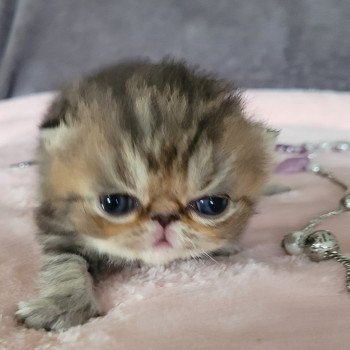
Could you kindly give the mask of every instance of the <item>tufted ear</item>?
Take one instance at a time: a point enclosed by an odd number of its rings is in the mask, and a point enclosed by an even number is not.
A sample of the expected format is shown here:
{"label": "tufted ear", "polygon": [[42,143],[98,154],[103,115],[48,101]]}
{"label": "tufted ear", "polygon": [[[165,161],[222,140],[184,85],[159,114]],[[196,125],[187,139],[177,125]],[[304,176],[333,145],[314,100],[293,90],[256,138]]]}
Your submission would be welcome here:
{"label": "tufted ear", "polygon": [[279,137],[280,132],[279,130],[273,129],[260,122],[257,122],[253,124],[262,131],[261,132],[266,143],[266,145],[272,152],[274,148],[277,140],[278,135]]}
{"label": "tufted ear", "polygon": [[52,104],[42,122],[40,126],[40,135],[43,146],[48,150],[58,148],[63,145],[67,141],[67,137],[72,134],[74,128],[70,126],[68,122],[68,114],[69,102],[64,96],[60,95],[56,99]]}
{"label": "tufted ear", "polygon": [[269,128],[265,128],[266,138],[267,142],[269,142],[272,147],[274,147],[276,143],[278,137],[280,133],[280,130],[273,129]]}
{"label": "tufted ear", "polygon": [[66,118],[68,110],[70,106],[70,104],[69,100],[65,97],[63,93],[59,95],[58,95],[52,103],[47,112],[41,124],[40,125],[40,129],[50,129],[58,127],[62,122],[64,123],[68,122]]}
{"label": "tufted ear", "polygon": [[40,137],[42,144],[48,151],[56,149],[62,148],[72,136],[75,132],[75,128],[66,125],[66,124],[62,122],[55,127],[45,128],[40,128]]}

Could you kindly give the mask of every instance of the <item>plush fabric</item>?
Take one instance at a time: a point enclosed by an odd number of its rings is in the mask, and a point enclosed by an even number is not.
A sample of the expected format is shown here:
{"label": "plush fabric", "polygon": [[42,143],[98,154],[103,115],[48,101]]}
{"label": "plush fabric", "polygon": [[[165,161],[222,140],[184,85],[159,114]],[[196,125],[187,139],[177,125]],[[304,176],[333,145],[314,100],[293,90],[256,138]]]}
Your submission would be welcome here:
{"label": "plush fabric", "polygon": [[[0,188],[0,349],[135,349],[170,350],[189,349],[193,350],[220,349],[275,349],[288,350],[297,349],[320,350],[331,349],[344,350],[350,348],[350,297],[345,288],[345,274],[342,266],[332,261],[318,263],[310,262],[307,258],[286,256],[280,245],[283,235],[299,228],[312,217],[336,206],[342,191],[327,181],[308,173],[285,175],[274,175],[274,179],[292,187],[291,192],[263,199],[241,240],[242,252],[228,258],[194,260],[174,263],[168,267],[156,267],[128,268],[100,284],[96,289],[107,315],[60,334],[32,330],[16,325],[13,316],[18,302],[33,297],[36,292],[36,278],[39,265],[39,249],[34,237],[36,231],[32,216],[35,205],[35,168],[10,168],[9,164],[33,158],[38,123],[52,95],[44,94],[21,98],[0,103]],[[350,93],[287,91],[247,91],[247,107],[251,112],[275,126],[283,128],[280,140],[292,142],[350,139]],[[326,154],[318,156],[318,160],[345,181],[350,182],[350,153]],[[350,212],[329,220],[321,226],[332,230],[339,239],[343,252],[350,252]]]}

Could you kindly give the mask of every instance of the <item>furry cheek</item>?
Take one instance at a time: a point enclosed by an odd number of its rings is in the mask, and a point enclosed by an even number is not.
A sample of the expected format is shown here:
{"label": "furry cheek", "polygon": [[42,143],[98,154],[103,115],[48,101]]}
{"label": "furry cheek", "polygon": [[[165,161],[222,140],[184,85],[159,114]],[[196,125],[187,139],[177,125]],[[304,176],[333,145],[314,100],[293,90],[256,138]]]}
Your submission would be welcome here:
{"label": "furry cheek", "polygon": [[221,214],[215,217],[205,216],[201,215],[195,211],[194,210],[190,210],[189,215],[194,222],[202,225],[205,227],[219,227],[224,223],[231,217],[232,217],[239,207],[239,202],[235,202],[231,200],[230,200],[228,206],[225,211]]}
{"label": "furry cheek", "polygon": [[202,217],[194,212],[192,212],[187,216],[183,218],[183,221],[186,226],[186,232],[190,232],[194,233],[198,240],[204,242],[215,243],[219,245],[226,242],[236,236],[244,226],[252,212],[253,204],[243,198],[236,202],[232,202],[232,204],[224,214],[217,218],[210,218]]}
{"label": "furry cheek", "polygon": [[85,209],[82,211],[76,210],[73,216],[73,222],[76,230],[86,236],[95,238],[100,241],[104,241],[112,247],[124,247],[128,249],[140,250],[145,249],[151,246],[157,235],[158,224],[136,213],[120,218],[107,217],[99,212],[91,212]]}
{"label": "furry cheek", "polygon": [[175,234],[170,238],[172,243],[174,247],[180,247],[187,250],[196,251],[201,251],[204,249],[212,249],[220,247],[226,240],[220,229],[213,230],[213,228],[208,228],[208,226],[201,225],[196,223],[191,220],[183,220],[172,224],[170,227]]}

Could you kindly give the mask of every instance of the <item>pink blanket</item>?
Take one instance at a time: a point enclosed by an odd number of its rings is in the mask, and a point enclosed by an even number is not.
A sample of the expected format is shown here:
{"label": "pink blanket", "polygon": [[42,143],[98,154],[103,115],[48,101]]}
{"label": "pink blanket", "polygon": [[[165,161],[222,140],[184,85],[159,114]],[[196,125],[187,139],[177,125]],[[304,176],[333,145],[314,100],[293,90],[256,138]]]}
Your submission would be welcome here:
{"label": "pink blanket", "polygon": [[[275,179],[292,187],[291,192],[263,199],[242,240],[243,252],[229,258],[220,258],[217,263],[211,260],[176,262],[169,267],[129,268],[98,286],[98,293],[107,315],[59,334],[29,330],[15,324],[13,317],[18,301],[32,298],[36,292],[36,276],[39,264],[39,250],[34,238],[35,232],[32,215],[35,204],[35,168],[8,168],[9,164],[33,158],[37,124],[53,95],[42,94],[0,102],[0,182],[2,191],[0,198],[0,349],[136,349],[168,350],[245,349],[299,349],[318,350],[327,349],[348,350],[350,346],[350,296],[345,289],[345,275],[342,266],[332,261],[314,263],[303,257],[287,257],[279,245],[283,235],[300,227],[314,216],[334,207],[341,195],[341,189],[311,174],[275,175]],[[350,139],[350,93],[249,90],[247,94],[247,105],[251,113],[283,129],[280,140],[293,142]],[[319,155],[319,162],[331,169],[344,181],[350,183],[350,153]],[[330,229],[338,236],[343,252],[350,252],[350,212],[327,221],[322,227]]]}

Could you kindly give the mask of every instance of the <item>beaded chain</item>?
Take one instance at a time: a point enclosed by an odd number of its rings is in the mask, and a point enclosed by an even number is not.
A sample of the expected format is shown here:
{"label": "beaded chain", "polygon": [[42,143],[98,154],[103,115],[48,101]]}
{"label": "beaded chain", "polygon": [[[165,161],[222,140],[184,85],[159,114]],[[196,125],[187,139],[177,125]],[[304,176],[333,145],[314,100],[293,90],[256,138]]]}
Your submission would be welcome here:
{"label": "beaded chain", "polygon": [[300,230],[287,234],[282,241],[282,245],[286,252],[292,255],[297,255],[306,254],[312,261],[319,261],[333,259],[343,265],[346,270],[346,287],[348,292],[350,292],[350,259],[339,253],[339,245],[335,236],[331,231],[325,230],[319,230],[313,231],[313,229],[329,217],[335,216],[345,212],[350,211],[350,188],[333,174],[320,166],[312,162],[312,159],[317,152],[324,151],[343,152],[350,151],[350,142],[341,142],[295,145],[276,145],[276,151],[295,155],[299,156],[287,159],[278,165],[277,172],[286,172],[309,171],[328,180],[343,189],[346,192],[339,202],[338,207],[317,217],[312,219]]}

